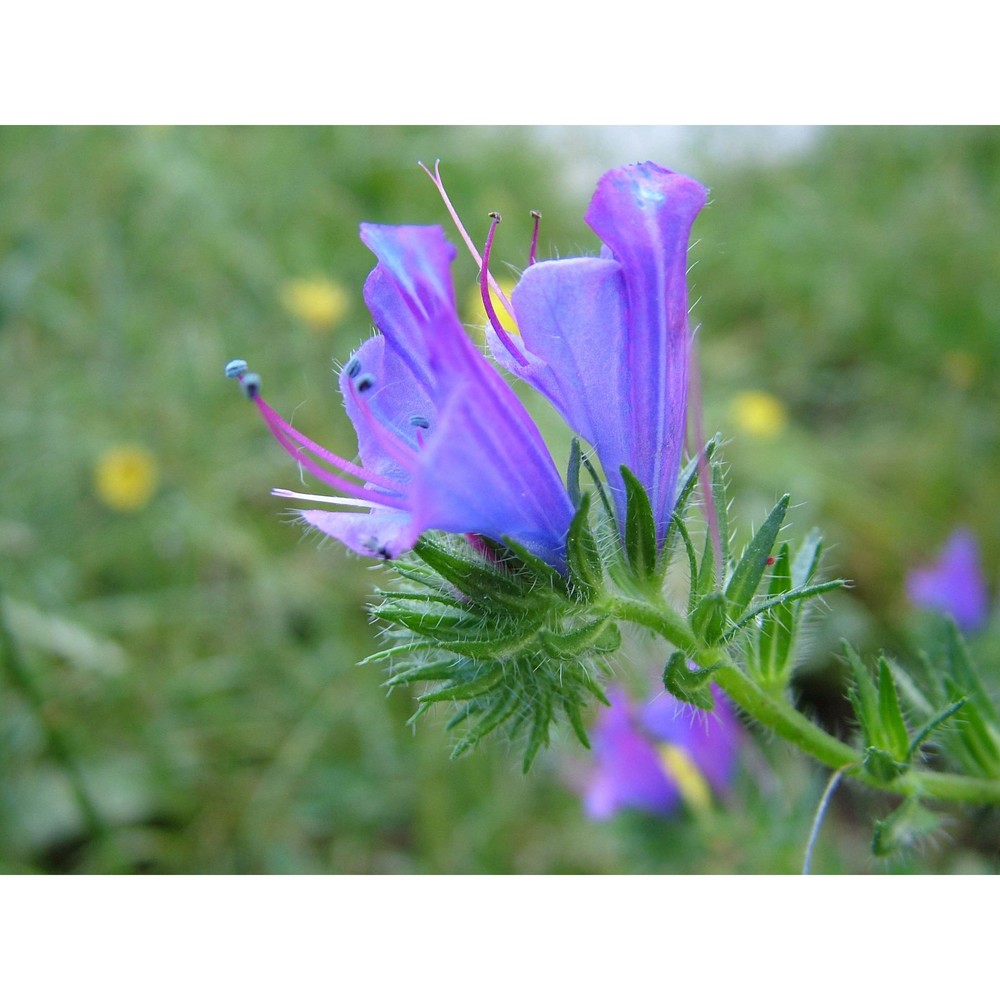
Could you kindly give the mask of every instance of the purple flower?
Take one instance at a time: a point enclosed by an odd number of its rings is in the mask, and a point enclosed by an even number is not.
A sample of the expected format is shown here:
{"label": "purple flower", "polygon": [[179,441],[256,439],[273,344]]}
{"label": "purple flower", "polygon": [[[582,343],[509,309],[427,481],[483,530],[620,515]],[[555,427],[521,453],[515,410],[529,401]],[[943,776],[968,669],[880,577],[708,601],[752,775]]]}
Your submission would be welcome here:
{"label": "purple flower", "polygon": [[498,362],[545,394],[575,432],[594,446],[614,496],[620,522],[624,525],[625,497],[620,466],[628,466],[650,496],[660,542],[667,530],[674,505],[684,437],[690,339],[686,280],[687,254],[691,227],[706,198],[706,190],[696,181],[648,162],[610,170],[601,179],[584,218],[604,243],[600,257],[553,260],[531,264],[513,292],[512,305],[523,343],[522,359],[506,346],[510,338],[490,332],[490,346]]}
{"label": "purple flower", "polygon": [[258,378],[247,373],[245,363],[232,362],[226,373],[239,378],[278,441],[303,467],[337,493],[330,497],[277,490],[280,495],[353,507],[353,511],[305,510],[302,519],[362,555],[394,558],[410,549],[428,529],[514,539],[558,569],[564,568],[565,535],[574,512],[565,487],[535,424],[506,382],[468,340],[458,318],[450,270],[455,251],[439,227],[361,225],[361,239],[379,258],[364,287],[365,300],[380,332],[364,343],[340,372],[340,387],[358,438],[360,464],[352,463],[322,448],[289,425],[260,397]]}
{"label": "purple flower", "polygon": [[914,569],[908,574],[906,583],[909,599],[916,606],[949,614],[962,630],[973,631],[985,626],[989,612],[989,595],[980,562],[979,551],[975,537],[967,530],[959,529],[953,533],[937,561],[925,567]]}
{"label": "purple flower", "polygon": [[641,707],[635,707],[621,690],[609,691],[610,707],[601,711],[592,735],[595,764],[585,792],[585,809],[590,819],[603,820],[628,807],[663,816],[675,812],[683,800],[696,809],[707,806],[711,791],[722,793],[730,782],[735,768],[741,730],[730,705],[715,687],[715,710],[705,713],[663,692]]}

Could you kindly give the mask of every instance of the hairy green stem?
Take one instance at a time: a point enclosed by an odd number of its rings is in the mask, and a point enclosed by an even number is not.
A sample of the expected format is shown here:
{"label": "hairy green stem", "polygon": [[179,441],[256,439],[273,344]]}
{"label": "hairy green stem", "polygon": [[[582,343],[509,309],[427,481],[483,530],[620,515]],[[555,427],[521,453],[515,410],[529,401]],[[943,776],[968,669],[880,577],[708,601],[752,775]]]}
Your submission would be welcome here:
{"label": "hairy green stem", "polygon": [[745,714],[830,768],[840,770],[872,786],[894,794],[973,804],[1000,805],[1000,781],[996,780],[912,768],[890,782],[880,780],[863,768],[861,752],[833,736],[809,720],[783,697],[767,691],[740,669],[725,650],[717,647],[703,647],[683,617],[662,603],[652,604],[630,597],[614,599],[610,611],[617,617],[652,629],[679,649],[700,668],[713,668],[712,679]]}

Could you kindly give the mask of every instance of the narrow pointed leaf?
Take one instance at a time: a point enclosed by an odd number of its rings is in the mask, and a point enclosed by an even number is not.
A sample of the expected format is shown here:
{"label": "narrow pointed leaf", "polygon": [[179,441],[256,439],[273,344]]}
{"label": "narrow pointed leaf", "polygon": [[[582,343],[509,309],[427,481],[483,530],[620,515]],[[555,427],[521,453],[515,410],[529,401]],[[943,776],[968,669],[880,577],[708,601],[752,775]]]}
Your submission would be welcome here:
{"label": "narrow pointed leaf", "polygon": [[899,704],[897,693],[890,667],[884,656],[879,659],[878,691],[879,711],[882,728],[886,738],[886,748],[897,761],[906,761],[909,748],[910,739]]}
{"label": "narrow pointed leaf", "polygon": [[786,493],[774,507],[746,549],[726,588],[726,596],[730,603],[732,617],[740,614],[749,604],[758,588],[778,533],[786,513],[790,498]]}

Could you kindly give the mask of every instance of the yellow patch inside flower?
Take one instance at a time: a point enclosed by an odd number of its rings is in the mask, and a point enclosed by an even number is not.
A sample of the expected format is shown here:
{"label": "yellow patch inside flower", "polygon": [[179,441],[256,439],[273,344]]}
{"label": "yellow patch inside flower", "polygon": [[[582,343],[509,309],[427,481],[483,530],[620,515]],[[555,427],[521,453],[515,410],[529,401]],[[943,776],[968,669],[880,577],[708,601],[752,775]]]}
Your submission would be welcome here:
{"label": "yellow patch inside flower", "polygon": [[282,302],[287,311],[315,330],[328,330],[337,325],[347,313],[350,307],[350,297],[347,291],[340,285],[324,278],[296,279],[287,282],[282,290],[281,297]]}
{"label": "yellow patch inside flower", "polygon": [[[488,319],[478,284],[470,290],[465,301],[465,315],[469,323],[481,329],[487,325]],[[511,333],[518,333],[518,327],[513,317],[504,306],[500,298],[491,289],[491,300],[500,322],[504,329]],[[514,283],[510,281],[500,281],[499,285],[505,296],[509,299],[514,287]]]}
{"label": "yellow patch inside flower", "polygon": [[128,445],[110,448],[99,457],[94,470],[94,488],[99,499],[112,510],[123,512],[137,511],[147,505],[155,490],[158,477],[156,462],[152,454],[144,447]]}
{"label": "yellow patch inside flower", "polygon": [[736,395],[730,405],[730,416],[732,421],[739,430],[750,436],[765,439],[774,438],[781,435],[787,427],[788,415],[783,403],[777,398],[769,393],[761,391],[748,391]]}
{"label": "yellow patch inside flower", "polygon": [[657,747],[661,765],[666,775],[676,783],[681,796],[685,803],[694,813],[705,813],[711,808],[711,792],[707,781],[688,753],[679,747],[669,744],[661,744]]}

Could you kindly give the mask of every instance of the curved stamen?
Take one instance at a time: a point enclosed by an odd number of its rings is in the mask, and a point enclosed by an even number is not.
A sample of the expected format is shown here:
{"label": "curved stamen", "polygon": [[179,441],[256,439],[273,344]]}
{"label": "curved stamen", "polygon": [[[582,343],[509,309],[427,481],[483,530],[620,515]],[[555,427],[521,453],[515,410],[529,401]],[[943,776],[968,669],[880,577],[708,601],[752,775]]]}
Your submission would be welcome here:
{"label": "curved stamen", "polygon": [[[483,262],[476,246],[463,225],[444,187],[439,168],[440,160],[436,160],[433,174],[422,162],[418,164],[435,185],[453,222],[479,268],[483,267]],[[487,272],[490,287],[508,313],[513,316],[513,310],[509,301],[499,284],[492,275]]]}
{"label": "curved stamen", "polygon": [[394,509],[390,505],[354,498],[305,493],[281,488],[275,488],[271,490],[271,494],[276,496],[313,502],[319,502],[367,509]]}
{"label": "curved stamen", "polygon": [[499,338],[509,352],[521,366],[527,365],[527,360],[521,351],[501,324],[491,299],[488,281],[488,263],[493,241],[497,227],[501,221],[501,215],[496,212],[490,212],[491,223],[484,250],[480,274],[480,291],[484,308],[491,325]]}
{"label": "curved stamen", "polygon": [[530,214],[533,220],[533,232],[529,254],[529,266],[535,264],[537,259],[537,251],[540,223],[542,217],[540,212],[536,210],[532,210]]}
{"label": "curved stamen", "polygon": [[264,417],[273,435],[280,445],[296,462],[333,489],[344,493],[348,496],[376,506],[387,506],[402,510],[408,510],[409,506],[407,498],[400,488],[400,484],[394,484],[392,494],[371,490],[362,485],[345,480],[324,469],[306,455],[285,437],[281,428],[273,424]]}
{"label": "curved stamen", "polygon": [[[279,431],[282,436],[295,442],[318,458],[342,472],[377,486],[394,491],[398,491],[399,483],[340,457],[317,444],[286,421],[258,395],[253,399],[269,428],[277,436]],[[296,455],[300,455],[300,449],[296,449]]]}

